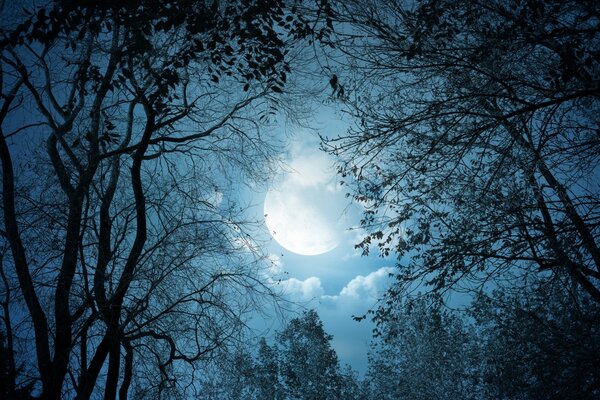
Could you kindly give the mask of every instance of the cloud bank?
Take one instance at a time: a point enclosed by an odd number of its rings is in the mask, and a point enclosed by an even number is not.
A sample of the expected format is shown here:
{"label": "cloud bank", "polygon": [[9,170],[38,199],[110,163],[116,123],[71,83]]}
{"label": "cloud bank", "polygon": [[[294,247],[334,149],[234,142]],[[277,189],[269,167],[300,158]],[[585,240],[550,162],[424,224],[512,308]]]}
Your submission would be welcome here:
{"label": "cloud bank", "polygon": [[358,301],[362,303],[366,301],[376,301],[382,295],[389,285],[390,281],[390,274],[394,269],[390,267],[383,267],[365,276],[359,274],[351,280],[335,295],[326,295],[322,285],[321,279],[317,277],[310,277],[304,280],[293,278],[282,280],[281,283],[284,293],[292,300],[303,300],[301,301],[316,300],[326,304],[336,303],[341,305]]}

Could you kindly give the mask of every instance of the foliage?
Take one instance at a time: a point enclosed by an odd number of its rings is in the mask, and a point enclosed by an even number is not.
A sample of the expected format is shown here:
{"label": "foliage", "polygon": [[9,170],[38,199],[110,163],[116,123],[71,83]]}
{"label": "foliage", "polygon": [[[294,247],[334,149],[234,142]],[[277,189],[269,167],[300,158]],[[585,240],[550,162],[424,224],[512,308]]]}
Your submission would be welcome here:
{"label": "foliage", "polygon": [[599,335],[600,308],[586,295],[576,288],[565,289],[563,283],[554,282],[535,290],[522,290],[527,294],[516,296],[500,292],[494,293],[493,297],[481,295],[470,312],[478,328],[478,339],[482,347],[480,366],[480,373],[487,389],[487,396],[491,398],[526,399],[593,399],[600,395],[600,371],[598,367],[600,346]]}
{"label": "foliage", "polygon": [[[369,385],[375,398],[417,398],[422,394],[445,399],[447,390],[459,398],[593,398],[598,396],[597,343],[597,312],[600,301],[600,187],[598,183],[600,144],[600,25],[598,2],[519,0],[482,2],[375,0],[353,0],[335,3],[336,32],[333,44],[338,51],[329,61],[338,63],[330,82],[334,95],[356,122],[345,134],[324,139],[324,148],[340,158],[339,171],[350,187],[352,197],[366,208],[362,224],[368,234],[358,246],[367,255],[375,248],[383,256],[397,256],[396,280],[373,313],[382,342],[373,354]],[[481,297],[470,306],[474,323],[431,303],[466,292]],[[429,300],[420,305],[409,297],[424,290]],[[458,379],[449,378],[444,371],[454,371]]]}
{"label": "foliage", "polygon": [[280,400],[285,399],[285,389],[281,377],[281,371],[280,367],[281,363],[277,349],[268,345],[265,339],[261,338],[259,342],[259,347],[256,359],[255,370],[256,371],[255,384],[257,387],[257,398]]}
{"label": "foliage", "polygon": [[[246,347],[235,357],[224,362],[215,369],[215,379],[206,386],[200,398],[236,399],[327,400],[351,400],[363,398],[356,375],[350,367],[340,369],[336,353],[330,342],[333,337],[325,332],[318,314],[313,310],[308,310],[298,317],[291,319],[283,329],[277,333],[275,342],[270,346],[263,337],[259,341],[257,351]],[[214,388],[219,388],[213,397]]]}
{"label": "foliage", "polygon": [[445,398],[476,399],[482,398],[477,386],[476,365],[477,345],[472,328],[466,325],[459,316],[441,308],[436,304],[419,299],[395,307],[396,312],[386,324],[378,340],[374,341],[369,361],[369,369],[365,379],[369,390],[369,399],[439,399]]}
{"label": "foliage", "polygon": [[490,296],[482,294],[474,300],[467,313],[450,310],[424,296],[396,306],[392,317],[382,327],[382,334],[373,343],[366,379],[369,399],[406,399],[457,398],[522,400],[545,399],[594,399],[600,394],[600,372],[597,367],[600,344],[598,337],[600,307],[587,294],[577,287],[566,289],[563,282],[554,281],[535,286],[529,281],[512,294],[505,288]]}
{"label": "foliage", "polygon": [[[343,104],[358,123],[346,134],[326,140],[325,147],[340,158],[340,172],[353,186],[352,196],[366,207],[362,224],[369,234],[358,246],[367,254],[375,245],[384,256],[395,255],[399,260],[398,281],[387,297],[393,301],[405,289],[423,283],[432,291],[442,293],[450,288],[476,290],[495,278],[511,276],[517,279],[540,270],[568,274],[600,303],[599,198],[598,171],[600,112],[600,28],[597,2],[520,0],[483,2],[372,0],[356,0],[337,3],[338,36],[334,43],[345,56],[333,89],[344,84]],[[385,306],[380,311],[385,319]]]}
{"label": "foliage", "polygon": [[278,348],[282,359],[281,373],[289,398],[294,399],[338,399],[340,394],[339,369],[337,356],[330,343],[332,336],[326,333],[316,311],[312,310],[303,313],[302,317],[292,319],[285,328],[278,335]]}

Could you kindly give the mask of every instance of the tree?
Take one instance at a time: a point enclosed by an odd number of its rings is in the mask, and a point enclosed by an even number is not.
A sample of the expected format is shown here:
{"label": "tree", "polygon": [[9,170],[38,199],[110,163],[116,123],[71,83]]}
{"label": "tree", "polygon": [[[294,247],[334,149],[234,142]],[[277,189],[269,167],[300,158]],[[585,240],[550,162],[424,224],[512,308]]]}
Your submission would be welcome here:
{"label": "tree", "polygon": [[[397,307],[402,307],[408,294],[425,289],[433,299],[455,290],[496,297],[487,317],[493,327],[480,339],[487,340],[481,369],[488,372],[490,397],[525,398],[593,397],[597,371],[580,350],[593,351],[595,340],[589,334],[597,329],[595,321],[585,318],[571,327],[567,322],[549,330],[557,321],[575,320],[582,296],[597,307],[600,300],[600,284],[598,156],[599,152],[600,32],[598,3],[587,1],[547,1],[525,0],[460,3],[449,1],[360,0],[337,3],[338,39],[333,43],[341,50],[343,63],[330,82],[335,94],[357,122],[348,133],[325,141],[325,148],[340,157],[340,173],[348,179],[354,198],[366,207],[362,224],[368,234],[359,246],[366,253],[374,249],[399,258],[396,280],[373,315],[382,328],[393,322]],[[543,288],[554,284],[563,296],[559,307],[552,292]],[[531,290],[539,290],[537,301],[530,301]],[[569,388],[547,381],[552,376]],[[571,288],[575,282],[584,293]]]}
{"label": "tree", "polygon": [[564,283],[558,281],[533,289],[530,284],[521,289],[517,295],[502,291],[490,296],[481,294],[475,301],[469,313],[477,329],[478,341],[481,345],[479,373],[485,388],[485,398],[525,399],[595,399],[600,393],[600,372],[598,368],[600,343],[598,339],[600,308],[587,294],[573,285],[566,288]]}
{"label": "tree", "polygon": [[[268,1],[258,2],[174,0],[162,2],[56,2],[22,11],[15,24],[3,24],[0,40],[1,52],[0,157],[2,164],[2,236],[11,251],[2,264],[3,298],[12,302],[3,308],[4,329],[14,341],[6,351],[17,359],[8,359],[9,398],[24,392],[44,398],[85,397],[103,393],[105,398],[126,398],[130,392],[139,397],[170,397],[193,386],[196,363],[233,340],[243,325],[243,317],[270,289],[262,283],[257,255],[253,253],[239,207],[226,197],[230,180],[261,177],[272,147],[261,139],[256,117],[273,111],[290,71],[285,50],[322,27],[319,21],[299,14],[295,2]],[[17,325],[10,317],[26,315]],[[28,364],[24,371],[16,367],[21,360]]]}
{"label": "tree", "polygon": [[256,399],[265,398],[259,396],[257,392],[256,377],[256,372],[254,369],[254,361],[252,355],[245,350],[247,349],[242,349],[232,355],[225,355],[224,360],[219,361],[224,364],[220,367],[219,388],[219,394],[215,399],[231,400],[246,399]]}
{"label": "tree", "polygon": [[356,371],[352,369],[351,365],[347,365],[340,370],[341,389],[339,399],[342,400],[357,400],[366,398],[366,392],[364,388],[364,382],[360,380],[360,379]]}
{"label": "tree", "polygon": [[402,305],[396,304],[388,320],[379,325],[378,335],[373,341],[365,383],[368,390],[368,399],[408,399],[457,398],[522,400],[537,399],[595,399],[600,391],[598,360],[599,307],[581,287],[558,280],[540,285],[522,281],[519,287],[503,288],[492,294],[480,293],[469,307],[467,312],[449,309],[427,297],[407,300]]}
{"label": "tree", "polygon": [[287,395],[291,399],[316,400],[339,399],[341,388],[338,359],[335,351],[331,346],[332,336],[326,333],[318,314],[313,309],[302,313],[301,317],[292,319],[279,334],[277,340],[281,360],[280,369]]}
{"label": "tree", "polygon": [[393,314],[386,323],[380,325],[377,337],[372,343],[368,370],[365,380],[368,390],[368,398],[375,399],[442,399],[446,398],[479,399],[482,393],[478,383],[479,379],[478,348],[474,330],[457,314],[442,308],[439,302],[432,302],[422,299],[406,301],[403,305],[395,305]]}
{"label": "tree", "polygon": [[256,370],[255,383],[257,387],[257,399],[266,399],[281,400],[285,399],[285,394],[283,385],[281,379],[281,373],[277,349],[269,345],[264,338],[260,338],[258,352],[256,357],[255,372]]}
{"label": "tree", "polygon": [[498,277],[519,279],[539,271],[566,272],[600,303],[599,188],[597,183],[600,113],[600,32],[598,2],[518,0],[483,2],[371,0],[355,0],[336,4],[336,19],[341,26],[334,44],[342,51],[344,63],[330,84],[356,122],[347,134],[325,140],[325,147],[340,158],[340,171],[352,186],[353,197],[366,207],[362,224],[369,234],[359,245],[367,254],[375,244],[383,255],[397,254],[399,267],[396,285],[388,292],[388,299],[396,302],[399,294],[422,283],[438,294],[451,288],[477,290]]}
{"label": "tree", "polygon": [[256,346],[246,342],[234,353],[225,353],[212,363],[211,374],[203,377],[202,390],[195,395],[203,399],[257,399],[289,400],[294,399],[308,400],[327,399],[355,400],[364,398],[355,372],[348,366],[341,370],[338,363],[337,355],[330,343],[332,336],[324,331],[320,318],[314,310],[304,312],[300,317],[291,319],[275,337],[275,343],[269,345],[265,338],[260,338]]}

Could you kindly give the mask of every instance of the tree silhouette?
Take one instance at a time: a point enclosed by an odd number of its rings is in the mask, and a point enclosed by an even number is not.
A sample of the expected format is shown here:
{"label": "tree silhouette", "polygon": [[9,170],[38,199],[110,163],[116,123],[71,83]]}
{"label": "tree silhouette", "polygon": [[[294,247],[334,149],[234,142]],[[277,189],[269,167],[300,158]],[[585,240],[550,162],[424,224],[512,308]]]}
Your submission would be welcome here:
{"label": "tree silhouette", "polygon": [[497,277],[517,279],[543,271],[543,277],[566,273],[596,300],[600,302],[599,197],[598,179],[600,67],[600,27],[597,20],[598,4],[590,1],[500,1],[486,2],[420,1],[416,2],[355,0],[336,4],[336,18],[341,25],[336,44],[344,54],[348,74],[337,76],[336,84],[345,84],[344,104],[358,122],[346,135],[326,140],[326,148],[341,158],[340,174],[349,177],[355,199],[366,206],[362,224],[370,234],[359,245],[367,254],[375,244],[383,255],[398,255],[397,284],[387,294],[394,299],[422,282],[439,294],[451,288],[478,290]]}
{"label": "tree silhouette", "polygon": [[482,398],[478,380],[479,365],[477,340],[473,329],[458,315],[442,308],[439,303],[422,299],[408,300],[400,304],[396,304],[388,322],[379,325],[379,335],[372,343],[369,359],[369,367],[365,381],[368,387],[369,397],[375,399],[410,399],[452,398],[474,399]]}
{"label": "tree silhouette", "polygon": [[[15,397],[26,387],[41,398],[90,397],[95,391],[107,398],[126,398],[133,384],[142,395],[159,398],[184,389],[193,381],[194,363],[230,341],[243,325],[243,314],[257,304],[257,295],[270,293],[257,270],[258,264],[238,207],[224,199],[230,180],[258,177],[272,148],[260,138],[256,117],[271,112],[291,70],[284,53],[300,40],[311,38],[323,29],[318,19],[329,14],[326,2],[317,17],[301,16],[296,6],[279,1],[222,1],[174,0],[162,2],[56,2],[32,9],[14,10],[15,21],[4,25],[1,35],[1,88],[2,236],[11,249],[2,266],[4,297],[12,303],[3,309],[5,328],[21,349],[29,340],[31,350],[18,355],[30,368],[20,372],[16,360],[8,359],[8,397]],[[11,314],[20,316],[22,324],[10,323]]]}
{"label": "tree silhouette", "polygon": [[476,370],[485,384],[486,396],[492,398],[559,399],[563,398],[582,399],[594,399],[600,394],[600,372],[597,367],[599,343],[597,333],[600,308],[588,295],[573,284],[568,285],[558,281],[535,290],[526,286],[518,294],[502,292],[478,296],[469,313],[478,328],[477,342],[481,345],[481,358],[479,366]]}

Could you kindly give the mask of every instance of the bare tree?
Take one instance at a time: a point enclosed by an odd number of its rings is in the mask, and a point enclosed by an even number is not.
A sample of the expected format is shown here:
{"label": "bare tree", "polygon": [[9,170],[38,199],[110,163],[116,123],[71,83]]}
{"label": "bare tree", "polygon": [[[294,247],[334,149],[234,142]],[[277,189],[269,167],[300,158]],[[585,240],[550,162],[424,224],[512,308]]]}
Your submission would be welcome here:
{"label": "bare tree", "polygon": [[600,210],[598,181],[600,82],[600,31],[596,1],[523,1],[461,2],[445,1],[357,0],[337,4],[338,38],[335,43],[345,57],[339,73],[332,77],[331,85],[358,123],[347,134],[326,141],[327,149],[341,158],[341,174],[352,178],[354,198],[366,206],[363,224],[369,234],[359,246],[367,253],[375,243],[383,255],[397,254],[399,261],[397,284],[387,293],[390,300],[423,282],[433,291],[445,292],[448,288],[478,290],[494,279],[520,279],[526,274],[542,272],[550,277],[566,273],[599,302],[600,267],[599,232]]}
{"label": "bare tree", "polygon": [[294,2],[257,2],[174,0],[165,2],[105,3],[95,6],[63,1],[34,9],[13,28],[2,32],[0,159],[2,163],[2,235],[12,255],[2,263],[3,320],[8,339],[8,397],[83,398],[102,394],[106,398],[127,398],[134,384],[139,395],[165,398],[194,386],[195,363],[231,341],[244,323],[244,315],[258,305],[262,294],[272,295],[259,270],[261,264],[240,209],[228,196],[240,181],[262,176],[273,149],[256,119],[273,110],[290,71],[284,52],[320,28],[319,20],[300,16]]}

